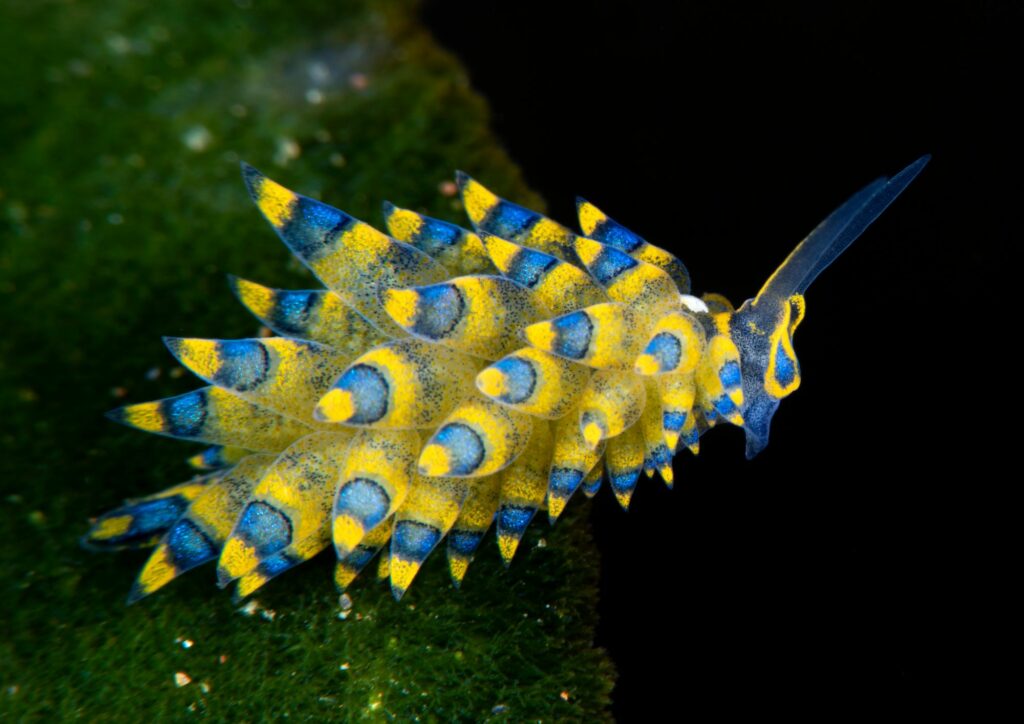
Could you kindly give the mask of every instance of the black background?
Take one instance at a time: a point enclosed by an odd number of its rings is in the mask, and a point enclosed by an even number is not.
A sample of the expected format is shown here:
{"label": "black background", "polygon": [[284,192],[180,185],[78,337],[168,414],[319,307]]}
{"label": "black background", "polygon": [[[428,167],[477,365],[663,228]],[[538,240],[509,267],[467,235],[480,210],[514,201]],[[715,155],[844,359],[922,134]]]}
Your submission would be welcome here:
{"label": "black background", "polygon": [[483,3],[427,2],[423,14],[438,39],[467,64],[473,84],[492,104],[494,128],[556,219],[574,227],[574,196],[582,196],[689,265],[696,293],[720,291],[737,303],[752,295],[801,237],[847,196],[879,175],[891,175],[925,152],[935,157],[926,170],[858,242],[810,288],[807,316],[794,341],[803,371],[803,387],[780,406],[766,452],[747,463],[740,430],[717,428],[702,439],[701,454],[677,456],[675,491],[643,479],[627,515],[604,490],[592,506],[602,561],[599,645],[609,648],[618,669],[614,714],[621,720],[756,708],[778,713],[808,709],[824,714],[970,700],[1000,672],[984,647],[999,649],[1006,632],[992,625],[998,600],[985,567],[998,552],[991,536],[1008,478],[985,470],[996,444],[973,436],[1010,407],[1006,333],[985,326],[1000,314],[998,270],[1009,266],[1010,225],[1021,196],[1013,165],[1021,123],[1009,113],[1021,89],[1020,16],[1008,3],[932,4],[913,11],[884,2],[830,3],[774,2],[758,9],[727,3]]}

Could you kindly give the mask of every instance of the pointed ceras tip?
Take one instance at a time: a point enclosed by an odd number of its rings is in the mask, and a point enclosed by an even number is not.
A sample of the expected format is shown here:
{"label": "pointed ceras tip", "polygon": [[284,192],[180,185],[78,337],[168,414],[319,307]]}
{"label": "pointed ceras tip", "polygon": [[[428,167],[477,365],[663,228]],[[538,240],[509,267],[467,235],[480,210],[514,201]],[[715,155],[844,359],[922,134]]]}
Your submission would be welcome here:
{"label": "pointed ceras tip", "polygon": [[228,586],[234,578],[228,570],[220,565],[216,570],[217,586],[222,589]]}
{"label": "pointed ceras tip", "polygon": [[181,349],[184,338],[172,336],[164,336],[161,338],[163,343],[170,353],[177,358],[179,357],[179,353]]}
{"label": "pointed ceras tip", "polygon": [[257,194],[259,183],[266,177],[258,169],[243,161],[240,164],[240,169],[242,174],[243,180],[247,187],[251,196],[255,199]]}
{"label": "pointed ceras tip", "polygon": [[146,596],[146,592],[138,582],[135,582],[126,597],[125,602],[125,606],[131,606]]}
{"label": "pointed ceras tip", "polygon": [[231,594],[231,601],[233,605],[237,605],[243,602],[253,591],[247,591],[243,589],[242,580],[240,579]]}
{"label": "pointed ceras tip", "polygon": [[460,588],[468,570],[470,559],[460,556],[449,556],[449,572],[453,585],[456,589]]}
{"label": "pointed ceras tip", "polygon": [[105,418],[119,424],[127,424],[125,418],[124,407],[120,407],[103,412]]}

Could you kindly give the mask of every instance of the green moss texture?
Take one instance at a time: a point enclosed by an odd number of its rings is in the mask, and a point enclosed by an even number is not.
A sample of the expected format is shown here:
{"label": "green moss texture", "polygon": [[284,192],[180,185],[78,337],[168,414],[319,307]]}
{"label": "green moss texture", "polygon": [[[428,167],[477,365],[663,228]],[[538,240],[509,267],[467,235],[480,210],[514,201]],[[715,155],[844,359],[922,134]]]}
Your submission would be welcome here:
{"label": "green moss texture", "polygon": [[186,0],[164,3],[0,0],[0,400],[0,720],[163,721],[203,717],[213,721],[434,720],[589,721],[606,718],[613,671],[605,653],[594,647],[597,559],[579,503],[554,530],[537,521],[508,572],[490,536],[459,591],[452,589],[442,555],[434,554],[400,605],[369,572],[352,587],[353,610],[343,621],[327,555],[282,576],[256,595],[261,609],[248,616],[215,586],[212,567],[193,572],[132,608],[122,602],[146,554],[91,555],[76,545],[90,518],[127,498],[156,491],[190,477],[184,461],[197,447],[127,430],[102,419],[109,408],[184,392],[199,385],[178,370],[160,342],[161,335],[244,338],[257,328],[226,287],[227,272],[272,285],[303,289],[309,282],[246,196],[237,165],[244,158],[288,186],[377,224],[383,199],[462,223],[462,213],[444,185],[460,167],[511,198],[541,206],[488,130],[487,108],[469,87],[463,71],[418,25],[413,2],[283,2]]}

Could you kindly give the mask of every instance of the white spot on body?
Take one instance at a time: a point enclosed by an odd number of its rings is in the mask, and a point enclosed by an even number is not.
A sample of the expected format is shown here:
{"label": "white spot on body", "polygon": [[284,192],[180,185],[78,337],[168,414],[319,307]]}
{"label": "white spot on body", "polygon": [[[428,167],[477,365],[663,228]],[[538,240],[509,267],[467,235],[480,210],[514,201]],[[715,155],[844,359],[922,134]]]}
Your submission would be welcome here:
{"label": "white spot on body", "polygon": [[687,309],[692,312],[705,313],[709,313],[709,308],[703,300],[694,296],[685,294],[680,296],[680,303]]}

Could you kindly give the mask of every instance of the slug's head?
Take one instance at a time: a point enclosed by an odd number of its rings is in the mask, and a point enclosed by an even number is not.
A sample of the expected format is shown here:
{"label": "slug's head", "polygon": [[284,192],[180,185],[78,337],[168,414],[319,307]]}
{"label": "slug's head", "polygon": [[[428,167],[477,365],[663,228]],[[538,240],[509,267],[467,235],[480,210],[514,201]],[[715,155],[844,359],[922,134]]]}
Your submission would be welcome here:
{"label": "slug's head", "polygon": [[767,446],[771,420],[781,400],[799,388],[801,379],[799,365],[793,346],[793,334],[805,315],[805,302],[802,294],[796,293],[782,299],[748,301],[733,314],[729,324],[730,336],[740,353],[743,385],[743,425],[746,435],[746,456],[752,458]]}
{"label": "slug's head", "polygon": [[930,156],[923,156],[890,179],[881,178],[862,189],[832,213],[800,243],[767,281],[755,298],[746,302],[732,314],[728,324],[729,335],[739,351],[742,374],[743,397],[742,416],[746,439],[746,456],[751,458],[764,449],[768,442],[771,419],[781,399],[796,390],[800,383],[800,370],[793,346],[793,333],[805,316],[804,294],[814,279],[854,241],[910,183],[929,161]]}

